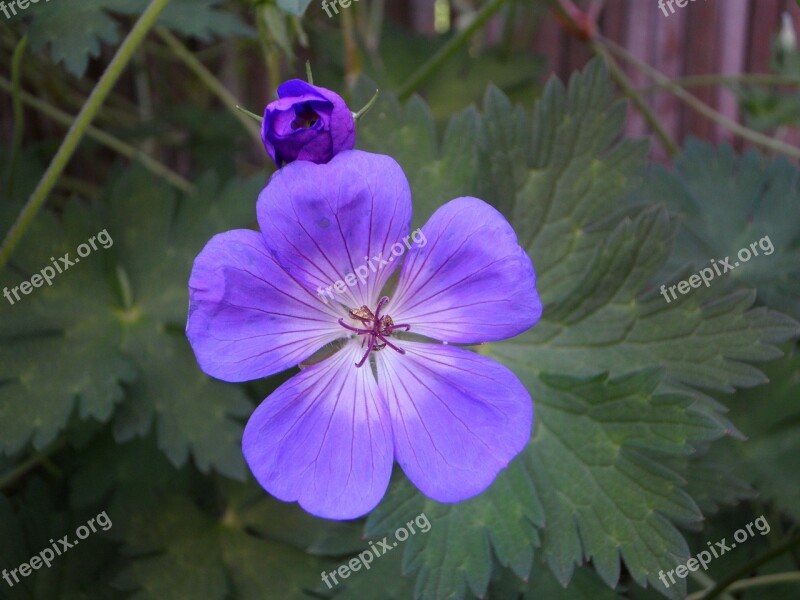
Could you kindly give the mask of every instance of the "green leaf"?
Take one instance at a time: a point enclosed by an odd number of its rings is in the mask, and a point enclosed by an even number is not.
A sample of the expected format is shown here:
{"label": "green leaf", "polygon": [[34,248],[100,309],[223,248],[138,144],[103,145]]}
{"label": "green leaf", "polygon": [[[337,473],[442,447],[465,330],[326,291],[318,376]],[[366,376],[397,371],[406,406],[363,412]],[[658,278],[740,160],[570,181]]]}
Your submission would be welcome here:
{"label": "green leaf", "polygon": [[487,588],[492,570],[492,550],[501,564],[512,568],[519,577],[527,577],[533,561],[533,547],[540,545],[536,526],[544,523],[542,505],[533,488],[527,465],[517,459],[501,474],[490,489],[478,498],[455,504],[441,504],[425,498],[405,479],[394,485],[384,501],[371,513],[367,521],[366,534],[371,537],[393,533],[397,528],[424,513],[432,525],[427,533],[419,532],[409,538],[403,549],[403,572],[419,571],[416,588],[417,596],[425,599],[462,598],[468,589],[475,595],[481,597]]}
{"label": "green leaf", "polygon": [[[48,488],[40,479],[34,479],[27,487],[25,494],[20,499],[23,507],[15,511],[11,502],[0,495],[0,556],[0,566],[8,571],[13,587],[9,588],[6,581],[0,580],[2,598],[10,600],[80,600],[90,597],[85,593],[90,589],[96,592],[94,596],[110,600],[123,597],[110,588],[108,579],[114,564],[116,545],[108,539],[108,534],[99,526],[83,540],[77,540],[76,530],[98,515],[100,511],[64,512],[55,505],[54,498],[58,497],[58,490]],[[72,546],[59,554],[53,553],[50,568],[40,561],[40,567],[23,578],[18,571],[19,583],[15,583],[11,571],[26,563],[46,549],[52,549],[53,541],[65,537]],[[116,517],[115,513],[105,512],[111,524],[110,532],[114,530]],[[64,547],[57,540],[58,548]]]}
{"label": "green leaf", "polygon": [[719,438],[724,432],[707,414],[691,408],[691,401],[679,395],[657,392],[661,374],[644,372],[609,380],[603,375],[583,380],[560,376],[542,375],[538,378],[522,377],[536,397],[539,426],[525,459],[529,461],[535,487],[544,504],[547,526],[543,533],[543,556],[563,586],[569,582],[574,566],[589,558],[606,584],[614,588],[619,578],[621,558],[636,583],[658,585],[657,574],[661,565],[676,563],[689,554],[686,544],[673,522],[686,524],[703,520],[693,500],[681,488],[681,477],[658,462],[662,455],[687,455],[693,451],[692,443]]}
{"label": "green leaf", "polygon": [[668,273],[689,263],[694,263],[693,273],[702,268],[710,268],[710,261],[730,257],[731,270],[711,280],[712,287],[744,287],[757,289],[759,302],[800,319],[800,220],[794,218],[800,209],[800,171],[785,159],[769,160],[751,151],[739,158],[728,145],[715,149],[706,143],[690,142],[672,170],[656,167],[633,196],[639,202],[662,203],[682,216],[682,225],[663,282],[670,286],[677,281],[666,277]]}
{"label": "green leaf", "polygon": [[[24,14],[33,18],[28,31],[33,51],[42,52],[48,45],[53,63],[63,62],[68,71],[79,77],[85,73],[89,59],[99,57],[102,43],[115,45],[120,39],[117,23],[107,12],[110,11],[135,16],[142,12],[148,4],[148,0],[58,0],[55,2],[32,5]],[[188,36],[193,36],[206,41],[215,36],[252,35],[252,30],[243,23],[232,13],[215,9],[222,0],[172,0],[159,19],[160,24]]]}
{"label": "green leaf", "polygon": [[103,229],[114,243],[98,249],[60,275],[48,286],[35,290],[15,305],[0,304],[0,358],[0,445],[10,453],[32,440],[36,449],[48,444],[61,431],[77,405],[80,417],[107,422],[113,417],[116,439],[125,441],[148,434],[154,423],[159,446],[175,466],[183,466],[191,455],[201,472],[215,470],[232,477],[243,478],[245,470],[240,448],[242,421],[253,409],[242,387],[211,380],[200,371],[183,333],[188,295],[187,282],[194,258],[213,234],[253,222],[255,199],[264,179],[259,175],[221,187],[211,178],[199,180],[198,193],[179,202],[173,191],[158,185],[149,174],[134,169],[116,181],[107,204],[92,212],[75,204],[67,209],[63,229],[50,213],[42,213],[12,259],[12,268],[0,273],[0,286],[14,286],[51,263],[49,257],[69,252],[74,259],[76,248]]}
{"label": "green leaf", "polygon": [[[67,209],[63,228],[49,212],[40,215],[14,255],[12,267],[0,272],[0,288],[7,288],[13,300],[19,286],[37,276],[40,287],[29,289],[29,296],[19,289],[20,300],[0,304],[0,450],[13,453],[30,441],[39,449],[51,443],[76,409],[82,419],[110,420],[114,407],[124,399],[122,384],[133,382],[137,373],[135,365],[119,351],[120,335],[117,318],[109,308],[117,302],[107,258],[101,249],[59,274],[56,269],[64,269],[63,256],[69,261],[77,260],[76,247],[103,229],[88,211],[72,203]],[[52,285],[48,286],[41,273],[50,276]],[[93,294],[86,296],[86,289],[93,289]]]}
{"label": "green leaf", "polygon": [[797,401],[800,390],[800,371],[798,367],[798,350],[795,346],[786,357],[770,365],[765,369],[771,383],[763,388],[741,391],[735,395],[731,404],[731,419],[741,427],[743,432],[748,438],[746,442],[731,442],[720,448],[720,453],[725,454],[735,468],[735,473],[751,483],[765,500],[773,502],[777,508],[800,522],[800,491],[795,474],[800,472],[800,441],[797,434],[797,428],[800,423],[800,408]]}
{"label": "green leaf", "polygon": [[332,563],[314,558],[287,544],[265,539],[258,517],[252,519],[251,512],[264,491],[254,486],[249,489],[234,488],[220,519],[207,514],[184,497],[169,496],[143,510],[133,510],[120,525],[127,552],[137,558],[115,579],[115,585],[125,591],[134,592],[132,598],[139,600],[152,599],[164,600],[194,598],[213,600],[233,597],[245,600],[280,600],[304,596],[304,591],[318,586],[323,569],[332,570]]}
{"label": "green leaf", "polygon": [[[372,150],[396,156],[411,180],[416,209],[428,214],[449,199],[443,190],[485,198],[509,216],[535,267],[545,308],[541,322],[516,339],[479,346],[478,352],[503,362],[516,372],[533,396],[538,426],[532,442],[490,489],[477,498],[452,506],[439,506],[418,496],[409,498],[405,484],[395,485],[367,523],[380,519],[386,532],[402,525],[415,511],[425,510],[434,526],[430,533],[408,541],[403,569],[417,572],[417,592],[421,598],[484,596],[492,573],[492,551],[522,579],[532,569],[533,551],[541,535],[542,555],[560,583],[566,586],[576,566],[590,560],[606,585],[615,586],[624,565],[633,580],[677,598],[680,590],[665,590],[655,577],[660,567],[688,556],[688,548],[677,527],[699,523],[703,516],[684,488],[687,457],[725,434],[738,434],[720,406],[705,390],[729,391],[765,383],[764,374],[749,363],[772,360],[781,355],[778,344],[799,332],[796,321],[764,308],[752,309],[754,293],[702,288],[670,304],[658,293],[659,275],[672,251],[676,223],[661,206],[631,206],[624,198],[641,171],[647,145],[618,139],[626,117],[603,64],[597,60],[571,79],[568,90],[556,81],[548,85],[534,112],[530,136],[528,118],[497,90],[487,92],[482,116],[468,110],[453,121],[467,127],[448,139],[450,149],[461,149],[466,164],[432,171],[445,155],[421,110],[411,104],[403,111],[388,97],[363,125],[360,143]],[[533,492],[533,501],[504,489],[504,477],[518,478]],[[414,155],[409,133],[419,127],[421,161]],[[706,499],[725,497],[710,488]]]}

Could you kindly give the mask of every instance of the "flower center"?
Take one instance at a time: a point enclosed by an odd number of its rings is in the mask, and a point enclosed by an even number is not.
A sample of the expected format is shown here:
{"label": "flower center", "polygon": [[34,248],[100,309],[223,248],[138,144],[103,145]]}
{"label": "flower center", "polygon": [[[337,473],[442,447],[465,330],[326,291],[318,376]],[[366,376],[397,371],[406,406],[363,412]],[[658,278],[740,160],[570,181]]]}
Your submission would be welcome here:
{"label": "flower center", "polygon": [[319,119],[319,115],[310,108],[306,107],[296,112],[296,117],[291,126],[293,130],[313,127]]}
{"label": "flower center", "polygon": [[337,322],[344,328],[354,332],[361,336],[365,336],[362,340],[362,348],[366,343],[367,349],[363,357],[355,366],[360,367],[365,364],[371,352],[381,350],[388,346],[401,354],[405,354],[405,350],[391,343],[388,339],[395,331],[400,330],[407,331],[411,329],[409,324],[395,324],[390,315],[381,315],[381,309],[390,299],[385,296],[380,300],[374,313],[366,306],[356,309],[350,309],[349,316],[360,322],[363,327],[354,327],[346,323],[340,318]]}

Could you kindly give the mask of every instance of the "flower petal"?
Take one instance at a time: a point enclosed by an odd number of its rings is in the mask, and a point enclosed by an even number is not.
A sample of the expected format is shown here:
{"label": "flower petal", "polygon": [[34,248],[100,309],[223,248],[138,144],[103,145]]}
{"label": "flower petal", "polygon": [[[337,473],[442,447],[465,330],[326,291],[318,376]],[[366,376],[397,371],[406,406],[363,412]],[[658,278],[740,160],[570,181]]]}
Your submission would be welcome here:
{"label": "flower petal", "polygon": [[195,260],[189,283],[190,303],[186,332],[201,367],[208,375],[227,381],[245,381],[264,377],[294,366],[330,342],[342,336],[343,329],[337,323],[338,315],[285,272],[269,253],[260,234],[249,230],[235,230],[218,235],[211,239]]}
{"label": "flower petal", "polygon": [[542,305],[536,290],[536,277],[529,257],[519,245],[513,229],[499,212],[478,198],[464,197],[450,201],[435,212],[417,237],[426,240],[423,246],[418,243],[411,245],[402,269],[398,286],[388,310],[395,322],[410,323],[412,332],[454,343],[475,343],[505,339],[526,331],[537,322],[542,312]]}
{"label": "flower petal", "polygon": [[[346,151],[335,156],[329,163],[319,165],[303,161],[293,162],[277,172],[260,195],[257,208],[259,222],[267,244],[278,260],[293,276],[327,301],[341,302],[351,308],[367,305],[374,307],[378,293],[398,263],[393,261],[379,264],[389,257],[389,249],[409,233],[411,214],[411,195],[409,185],[399,165],[391,157],[357,151]],[[333,287],[340,281],[339,292]],[[383,257],[380,262],[372,257]]]}
{"label": "flower petal", "polygon": [[396,459],[410,480],[427,496],[439,502],[458,502],[477,495],[489,486],[498,474],[525,446],[530,438],[534,406],[527,391],[515,375],[505,367],[490,359],[462,349],[445,345],[392,340],[407,352],[403,356],[388,348],[376,354],[379,386],[387,401],[391,415]]}
{"label": "flower petal", "polygon": [[371,369],[354,367],[361,353],[358,343],[351,342],[333,356],[306,369],[282,385],[257,408],[247,424],[243,440],[244,455],[258,482],[271,494],[284,501],[297,501],[309,513],[328,519],[354,519],[367,513],[378,504],[388,486],[393,462],[390,419]]}

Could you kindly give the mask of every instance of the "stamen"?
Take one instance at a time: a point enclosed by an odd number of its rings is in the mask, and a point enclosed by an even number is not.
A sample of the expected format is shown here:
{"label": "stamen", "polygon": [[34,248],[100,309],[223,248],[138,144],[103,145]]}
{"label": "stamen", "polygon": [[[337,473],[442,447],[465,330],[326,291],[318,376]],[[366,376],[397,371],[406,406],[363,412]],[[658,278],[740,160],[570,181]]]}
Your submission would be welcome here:
{"label": "stamen", "polygon": [[365,327],[355,327],[345,322],[341,317],[337,322],[344,328],[361,336],[369,336],[362,339],[362,348],[366,343],[367,349],[364,355],[356,364],[357,369],[361,367],[366,363],[371,352],[383,350],[386,346],[401,354],[406,354],[406,351],[387,340],[395,331],[409,331],[411,327],[407,324],[395,324],[390,315],[381,315],[381,311],[389,301],[388,296],[384,296],[379,301],[374,313],[366,306],[349,310],[349,316],[353,319],[362,323]]}

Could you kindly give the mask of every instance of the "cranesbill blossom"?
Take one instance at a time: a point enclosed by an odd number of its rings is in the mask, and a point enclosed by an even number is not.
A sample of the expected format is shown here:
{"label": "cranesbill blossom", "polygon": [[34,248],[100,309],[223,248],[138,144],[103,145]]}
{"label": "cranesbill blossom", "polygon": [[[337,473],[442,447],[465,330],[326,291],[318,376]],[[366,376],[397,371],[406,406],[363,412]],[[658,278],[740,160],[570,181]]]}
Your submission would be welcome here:
{"label": "cranesbill blossom", "polygon": [[279,99],[267,105],[262,123],[262,140],[268,153],[279,168],[296,160],[302,160],[325,164],[341,151],[350,150],[355,146],[356,128],[354,116],[342,98],[333,91],[296,79],[284,83],[277,89]]}
{"label": "cranesbill blossom", "polygon": [[[258,482],[270,493],[283,501],[296,501],[311,514],[334,519],[352,519],[371,511],[385,494],[395,458],[410,480],[428,497],[441,502],[459,502],[482,492],[530,439],[533,414],[532,400],[513,372],[489,358],[454,345],[495,341],[514,336],[533,326],[542,314],[532,264],[508,222],[491,205],[467,196],[446,203],[421,227],[427,244],[409,245],[412,194],[400,166],[391,157],[348,150],[324,165],[296,161],[276,173],[261,194],[256,208],[261,231],[237,230],[215,236],[196,259],[190,282],[191,299],[187,333],[202,370],[217,378],[234,383],[268,376],[304,362],[311,363],[269,395],[250,417],[243,438],[243,453]],[[316,292],[368,263],[371,270],[330,302]]]}

